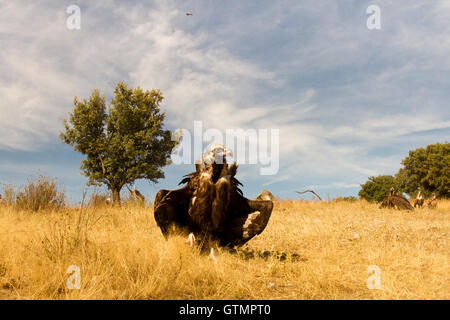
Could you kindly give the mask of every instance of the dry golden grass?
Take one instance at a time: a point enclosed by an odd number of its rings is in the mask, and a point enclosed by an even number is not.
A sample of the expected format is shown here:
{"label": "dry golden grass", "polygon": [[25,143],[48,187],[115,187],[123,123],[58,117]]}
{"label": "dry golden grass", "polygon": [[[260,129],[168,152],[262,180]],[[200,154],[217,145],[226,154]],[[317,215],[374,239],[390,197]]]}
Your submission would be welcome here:
{"label": "dry golden grass", "polygon": [[[300,261],[255,258],[247,260],[227,252],[217,252],[217,263],[187,245],[181,236],[165,241],[155,223],[152,209],[139,207],[70,209],[57,212],[18,212],[6,207],[0,207],[0,299],[450,299],[448,232],[449,226],[450,201],[441,201],[436,209],[417,209],[413,212],[378,209],[378,205],[360,201],[351,203],[344,201],[325,203],[294,201],[277,202],[266,230],[247,244],[248,249],[281,251],[300,254]],[[78,265],[81,271],[81,290],[70,290],[65,286],[69,275],[65,272],[70,265]],[[367,289],[368,265],[377,265],[381,271],[381,289],[372,290]]]}

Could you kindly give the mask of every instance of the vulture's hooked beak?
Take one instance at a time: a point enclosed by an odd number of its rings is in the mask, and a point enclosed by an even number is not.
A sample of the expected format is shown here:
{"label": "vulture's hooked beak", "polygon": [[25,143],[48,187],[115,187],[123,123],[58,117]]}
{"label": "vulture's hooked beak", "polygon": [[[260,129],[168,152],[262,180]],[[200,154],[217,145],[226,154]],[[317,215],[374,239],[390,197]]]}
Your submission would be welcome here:
{"label": "vulture's hooked beak", "polygon": [[222,163],[227,161],[225,159],[227,156],[232,157],[233,153],[231,149],[229,149],[222,145],[218,144],[213,144],[211,147],[209,152],[204,154],[204,162],[209,164],[212,163]]}
{"label": "vulture's hooked beak", "polygon": [[228,156],[233,157],[233,152],[232,150],[225,147],[224,152],[224,156]]}
{"label": "vulture's hooked beak", "polygon": [[233,156],[233,154],[232,150],[222,145],[218,144],[214,144],[211,148],[211,153],[214,153],[217,157],[217,155],[225,157],[228,156]]}
{"label": "vulture's hooked beak", "polygon": [[233,157],[233,152],[232,150],[225,147],[221,147],[223,148],[216,148],[215,152],[216,158],[217,156],[222,157]]}

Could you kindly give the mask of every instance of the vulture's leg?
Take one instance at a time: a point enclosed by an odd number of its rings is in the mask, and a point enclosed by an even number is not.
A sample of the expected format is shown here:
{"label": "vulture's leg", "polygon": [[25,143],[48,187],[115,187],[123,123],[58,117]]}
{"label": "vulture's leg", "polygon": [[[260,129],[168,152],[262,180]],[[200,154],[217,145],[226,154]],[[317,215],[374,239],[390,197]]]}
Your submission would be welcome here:
{"label": "vulture's leg", "polygon": [[193,246],[196,240],[195,237],[195,235],[191,232],[188,237],[187,241],[185,241],[191,245],[189,246]]}
{"label": "vulture's leg", "polygon": [[215,262],[217,262],[217,259],[214,254],[214,250],[211,246],[209,258],[213,260]]}
{"label": "vulture's leg", "polygon": [[187,215],[190,197],[191,197],[191,193],[186,187],[178,190],[159,190],[155,198],[154,205],[154,217],[163,234],[166,239],[171,234],[187,227]]}

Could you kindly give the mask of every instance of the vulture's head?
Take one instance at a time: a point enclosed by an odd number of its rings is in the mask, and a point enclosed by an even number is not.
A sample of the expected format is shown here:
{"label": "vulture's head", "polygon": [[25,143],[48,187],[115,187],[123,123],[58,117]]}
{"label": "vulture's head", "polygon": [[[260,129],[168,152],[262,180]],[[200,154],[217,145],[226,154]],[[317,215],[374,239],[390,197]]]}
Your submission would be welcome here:
{"label": "vulture's head", "polygon": [[205,152],[204,157],[203,155],[203,160],[205,164],[211,164],[215,163],[218,164],[222,164],[226,163],[226,157],[229,156],[233,156],[233,152],[231,150],[220,144],[213,144],[210,149],[209,152]]}
{"label": "vulture's head", "polygon": [[391,187],[390,191],[390,195],[395,195],[396,192],[395,187]]}

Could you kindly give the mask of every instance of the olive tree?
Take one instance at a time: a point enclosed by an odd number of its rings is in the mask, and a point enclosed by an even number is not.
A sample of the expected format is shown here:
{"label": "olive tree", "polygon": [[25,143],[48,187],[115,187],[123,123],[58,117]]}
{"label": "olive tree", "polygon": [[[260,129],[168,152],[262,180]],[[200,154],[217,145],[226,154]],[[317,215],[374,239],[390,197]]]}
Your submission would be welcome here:
{"label": "olive tree", "polygon": [[74,107],[68,119],[64,119],[65,131],[60,133],[60,138],[62,142],[73,146],[74,150],[81,153],[86,157],[82,160],[81,169],[82,173],[89,178],[89,184],[94,185],[105,184],[112,193],[114,203],[120,204],[120,192],[123,186],[130,184],[139,179],[148,179],[155,182],[164,177],[163,167],[170,164],[170,155],[177,142],[172,140],[170,131],[164,129],[165,112],[161,112],[160,107],[163,97],[159,90],[144,91],[139,87],[134,89],[121,82],[115,87],[114,96],[107,109],[104,97],[96,88],[88,99],[81,101],[74,97]]}

